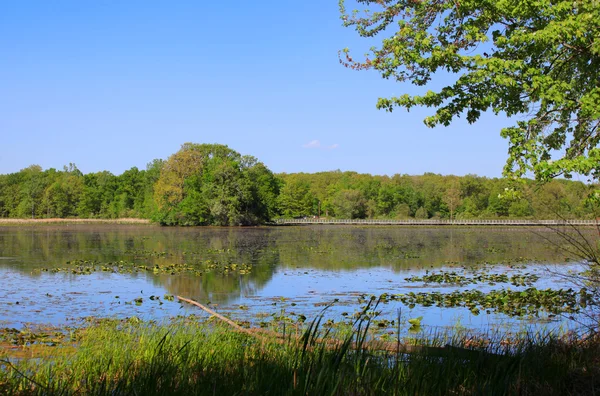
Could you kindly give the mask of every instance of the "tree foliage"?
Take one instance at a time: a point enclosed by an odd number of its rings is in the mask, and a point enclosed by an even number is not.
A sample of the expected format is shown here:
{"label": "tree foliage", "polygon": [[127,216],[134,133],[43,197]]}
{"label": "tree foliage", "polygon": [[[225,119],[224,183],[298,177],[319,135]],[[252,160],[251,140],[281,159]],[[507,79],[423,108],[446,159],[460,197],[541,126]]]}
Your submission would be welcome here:
{"label": "tree foliage", "polygon": [[193,225],[242,225],[259,224],[269,220],[273,214],[275,199],[278,194],[278,185],[273,174],[262,164],[253,157],[243,156],[224,145],[214,144],[198,144],[186,143],[163,164],[159,178],[156,183],[154,193],[158,211],[155,219],[164,224]]}
{"label": "tree foliage", "polygon": [[471,123],[477,121],[483,112],[502,113],[518,121],[500,133],[509,140],[509,156],[505,170],[506,175],[521,176],[531,169],[538,180],[547,180],[558,175],[569,177],[572,173],[600,176],[600,151],[597,147],[600,135],[600,3],[590,0],[356,0],[360,6],[378,8],[374,11],[364,10],[347,11],[347,0],[340,0],[340,13],[345,26],[354,28],[361,37],[385,36],[378,47],[373,48],[364,61],[354,61],[347,48],[339,60],[346,66],[360,70],[371,69],[378,71],[384,78],[429,87],[434,79],[443,79],[442,88],[419,95],[405,95],[379,99],[377,107],[391,112],[397,106],[409,109],[415,106],[434,107],[435,113],[424,120],[427,126],[448,125],[456,118],[464,116]]}
{"label": "tree foliage", "polygon": [[282,187],[278,199],[278,205],[280,212],[284,217],[291,218],[298,218],[313,215],[314,211],[314,204],[315,198],[314,194],[311,190],[311,186],[308,181],[299,180],[291,178]]}
{"label": "tree foliage", "polygon": [[[341,218],[421,218],[477,218],[486,219],[502,217],[550,219],[557,218],[594,218],[597,214],[587,198],[598,186],[562,179],[552,180],[542,185],[530,179],[524,179],[519,193],[510,198],[506,191],[507,179],[490,178],[468,175],[462,177],[441,175],[430,173],[418,176],[403,175],[383,176],[336,171],[313,173],[279,174],[283,186],[278,200],[281,217],[323,216]],[[321,203],[321,212],[317,211]]]}
{"label": "tree foliage", "polygon": [[562,179],[552,180],[542,185],[532,180],[524,179],[519,193],[510,198],[505,189],[508,180],[468,175],[461,177],[428,173],[418,176],[403,175],[383,176],[339,171],[274,175],[265,165],[250,156],[243,156],[224,145],[187,143],[167,160],[154,160],[143,170],[134,167],[117,176],[105,171],[83,174],[73,163],[61,170],[47,169],[34,165],[15,173],[0,176],[0,217],[25,218],[57,217],[104,218],[132,217],[153,219],[163,224],[182,225],[244,225],[265,223],[276,217],[295,217],[318,216],[342,218],[489,218],[503,217],[550,219],[559,216],[570,218],[594,218],[596,214],[587,197],[598,186]]}

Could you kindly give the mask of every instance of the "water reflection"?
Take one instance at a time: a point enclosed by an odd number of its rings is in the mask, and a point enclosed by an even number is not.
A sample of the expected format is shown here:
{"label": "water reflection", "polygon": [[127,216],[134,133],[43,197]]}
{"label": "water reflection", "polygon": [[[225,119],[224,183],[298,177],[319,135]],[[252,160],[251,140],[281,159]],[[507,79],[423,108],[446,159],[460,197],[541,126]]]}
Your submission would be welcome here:
{"label": "water reflection", "polygon": [[[14,304],[16,300],[30,297],[31,312],[45,312],[60,305],[67,311],[72,304],[81,315],[133,312],[166,315],[176,314],[180,306],[168,307],[162,305],[124,306],[138,295],[170,293],[225,306],[247,300],[259,305],[276,295],[301,298],[316,288],[321,295],[352,292],[383,293],[388,287],[401,288],[406,271],[453,266],[477,266],[484,262],[510,264],[529,262],[565,263],[565,255],[558,239],[551,245],[544,239],[556,237],[548,230],[481,228],[438,228],[326,226],[238,228],[164,228],[152,226],[120,225],[65,225],[36,227],[0,227],[0,270],[4,291],[0,293],[1,315],[6,317],[23,314]],[[40,270],[65,267],[67,261],[82,259],[107,263],[121,260],[141,265],[183,263],[201,267],[208,259],[222,263],[253,264],[250,274],[208,272],[200,276],[185,274],[111,274],[73,275],[66,273],[53,274]],[[79,291],[96,295],[93,299],[74,298]],[[85,309],[88,300],[93,300],[94,308]],[[59,297],[45,299],[41,292]],[[97,309],[99,304],[109,308],[104,311]]]}

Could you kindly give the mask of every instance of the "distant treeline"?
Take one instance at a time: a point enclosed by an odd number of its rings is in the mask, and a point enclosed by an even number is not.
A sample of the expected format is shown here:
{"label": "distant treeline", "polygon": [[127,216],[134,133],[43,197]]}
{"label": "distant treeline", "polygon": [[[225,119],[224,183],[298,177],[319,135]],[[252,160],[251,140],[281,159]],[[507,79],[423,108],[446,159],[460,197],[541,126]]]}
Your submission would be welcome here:
{"label": "distant treeline", "polygon": [[494,218],[501,217],[524,218],[594,218],[596,213],[586,198],[598,187],[574,181],[556,179],[543,185],[527,179],[516,194],[507,190],[508,180],[470,175],[459,177],[427,173],[421,176],[400,175],[382,176],[336,171],[314,173],[274,174],[263,164],[250,156],[243,156],[223,145],[185,143],[180,150],[166,160],[153,160],[144,171],[134,167],[117,176],[107,171],[83,174],[73,163],[61,170],[51,169],[43,170],[39,165],[33,165],[18,172],[0,176],[0,217],[9,218],[111,218],[134,217],[151,219],[162,224],[177,225],[246,225],[265,223],[274,218],[314,216],[344,218]]}

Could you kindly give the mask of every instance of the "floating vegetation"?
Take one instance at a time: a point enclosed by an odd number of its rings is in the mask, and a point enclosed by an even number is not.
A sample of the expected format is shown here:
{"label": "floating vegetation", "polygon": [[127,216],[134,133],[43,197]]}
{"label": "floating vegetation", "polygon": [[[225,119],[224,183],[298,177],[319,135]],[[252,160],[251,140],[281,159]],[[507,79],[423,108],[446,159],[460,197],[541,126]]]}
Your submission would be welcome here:
{"label": "floating vegetation", "polygon": [[141,250],[137,249],[139,250],[129,250],[125,251],[125,254],[137,256],[150,257],[162,258],[164,257],[171,256],[172,254],[162,251],[164,252],[154,251],[145,250]]}
{"label": "floating vegetation", "polygon": [[225,254],[234,253],[234,251],[233,250],[228,248],[226,249],[220,249],[208,248],[204,251],[207,253],[218,254]]}
{"label": "floating vegetation", "polygon": [[39,271],[52,273],[65,272],[77,275],[86,275],[98,272],[105,272],[126,274],[150,272],[154,274],[167,274],[174,275],[184,273],[200,276],[206,273],[232,274],[245,275],[250,273],[252,269],[252,265],[248,264],[224,263],[211,260],[207,260],[194,265],[183,263],[174,263],[147,265],[142,265],[132,262],[123,261],[107,262],[103,262],[92,260],[74,260],[65,262],[69,267],[44,268]]}
{"label": "floating vegetation", "polygon": [[[425,292],[390,295],[384,293],[380,298],[382,302],[399,301],[411,309],[418,305],[425,307],[435,306],[441,308],[448,308],[461,307],[468,308],[473,315],[477,315],[482,311],[500,313],[513,317],[538,316],[542,313],[546,313],[551,317],[561,314],[575,314],[586,308],[588,304],[592,301],[593,295],[584,288],[578,291],[571,289],[539,289],[531,287],[521,291],[514,291],[509,289],[493,290],[487,293],[477,290],[454,291],[450,293],[430,292]],[[370,297],[363,295],[359,297],[359,302],[367,301]]]}
{"label": "floating vegetation", "polygon": [[403,252],[400,258],[409,259],[416,259],[420,258],[420,255],[417,254],[412,252]]}
{"label": "floating vegetation", "polygon": [[516,274],[509,277],[507,274],[492,274],[477,272],[472,275],[474,276],[466,276],[453,271],[451,272],[440,271],[420,276],[415,276],[404,279],[408,282],[420,282],[429,283],[452,284],[461,285],[485,283],[492,285],[500,283],[509,283],[515,286],[530,286],[540,279],[538,275],[528,273],[522,274]]}
{"label": "floating vegetation", "polygon": [[310,246],[302,246],[301,248],[302,250],[306,250],[312,253],[319,254],[330,254],[334,253],[334,252],[333,248],[321,248]]}
{"label": "floating vegetation", "polygon": [[195,255],[216,254],[234,254],[237,252],[233,249],[229,248],[203,248],[205,249],[190,251],[182,251],[181,254],[185,256],[186,255]]}
{"label": "floating vegetation", "polygon": [[56,346],[67,340],[71,340],[75,337],[75,333],[69,328],[62,329],[52,328],[45,328],[33,329],[26,327],[22,329],[10,328],[0,328],[0,343],[5,345],[22,346],[42,345],[47,346]]}
{"label": "floating vegetation", "polygon": [[414,331],[419,331],[421,327],[421,321],[422,323],[423,316],[418,316],[420,317],[409,319],[408,320],[409,325],[410,323],[410,327],[409,331],[416,332]]}
{"label": "floating vegetation", "polygon": [[511,268],[516,269],[522,269],[527,268],[525,264],[532,263],[540,263],[548,261],[541,258],[527,257],[520,257],[513,258],[504,258],[497,260],[493,260],[485,259],[487,260],[478,261],[474,264],[481,265],[506,265]]}

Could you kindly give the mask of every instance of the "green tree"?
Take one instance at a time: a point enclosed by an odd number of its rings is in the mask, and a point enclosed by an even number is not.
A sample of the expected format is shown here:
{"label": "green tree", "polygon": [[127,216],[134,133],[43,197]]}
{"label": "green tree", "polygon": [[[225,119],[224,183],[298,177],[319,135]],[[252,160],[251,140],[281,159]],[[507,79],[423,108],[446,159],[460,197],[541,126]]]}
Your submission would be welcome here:
{"label": "green tree", "polygon": [[391,184],[387,183],[380,188],[377,201],[378,211],[383,217],[389,217],[396,205],[396,192],[394,188]]}
{"label": "green tree", "polygon": [[336,217],[347,219],[362,219],[366,217],[367,202],[364,197],[362,192],[358,190],[346,189],[338,192],[334,198],[333,203]]}
{"label": "green tree", "polygon": [[313,215],[313,209],[315,198],[311,190],[309,183],[298,178],[289,178],[282,187],[278,200],[279,210],[284,217],[295,218]]}
{"label": "green tree", "polygon": [[424,207],[419,207],[415,214],[415,218],[418,219],[428,219],[429,217],[427,211]]}
{"label": "green tree", "polygon": [[78,208],[83,190],[84,184],[84,177],[77,167],[72,162],[69,166],[65,166],[63,172],[53,172],[53,181],[44,191],[44,200],[46,215],[49,217],[56,216],[62,218],[74,216],[78,215]]}
{"label": "green tree", "polygon": [[463,217],[477,217],[488,207],[489,187],[489,180],[475,175],[467,175],[460,178],[460,185],[461,197],[463,197],[462,212]]}
{"label": "green tree", "polygon": [[39,214],[40,209],[41,197],[44,190],[44,184],[42,169],[40,165],[32,165],[20,171],[23,176],[24,181],[20,185],[20,193],[21,197],[19,205],[17,209],[20,216],[35,218],[36,214]]}
{"label": "green tree", "polygon": [[250,223],[260,223],[271,219],[279,214],[277,198],[279,195],[282,181],[273,174],[264,164],[253,157],[244,155],[243,160],[244,177],[247,197],[244,201],[243,210]]}
{"label": "green tree", "polygon": [[3,216],[8,217],[27,217],[27,213],[23,214],[19,213],[18,208],[22,199],[21,188],[22,190],[22,184],[26,181],[24,172],[18,172],[6,175],[2,188],[0,190],[0,195],[2,195],[3,206]]}
{"label": "green tree", "polygon": [[156,202],[154,199],[154,188],[159,178],[164,162],[162,159],[155,159],[147,164],[144,174],[143,187],[143,201],[142,206],[138,213],[140,217],[147,218],[151,218],[158,210]]}
{"label": "green tree", "polygon": [[462,203],[462,199],[460,194],[460,190],[457,184],[458,184],[456,180],[454,180],[452,185],[446,191],[443,197],[443,200],[447,207],[450,212],[450,220],[454,220],[454,214],[458,206]]}
{"label": "green tree", "polygon": [[144,200],[144,193],[145,171],[141,171],[136,167],[132,167],[131,169],[127,170],[117,177],[117,188],[115,192],[115,201],[119,203],[115,205],[115,217],[129,217],[141,212]]}
{"label": "green tree", "polygon": [[515,201],[510,204],[508,211],[510,217],[523,218],[527,217],[532,215],[533,211],[529,202],[525,199],[521,199]]}
{"label": "green tree", "polygon": [[498,189],[492,192],[491,192],[488,200],[489,204],[487,209],[488,215],[496,217],[505,217],[509,215],[509,208],[511,204],[511,201],[503,197],[503,190]]}
{"label": "green tree", "polygon": [[344,0],[339,1],[344,26],[354,27],[361,37],[386,36],[379,47],[374,47],[364,61],[355,62],[346,48],[340,58],[341,63],[355,69],[374,69],[387,79],[423,86],[436,79],[443,80],[442,88],[417,95],[406,94],[396,97],[379,99],[376,107],[391,111],[397,106],[409,109],[415,106],[434,107],[435,113],[424,120],[427,126],[448,125],[457,117],[465,116],[469,123],[477,121],[483,112],[490,111],[518,117],[516,124],[501,131],[502,136],[509,140],[509,155],[504,173],[521,176],[531,169],[539,180],[547,180],[558,175],[569,177],[572,173],[599,176],[600,152],[600,83],[598,72],[600,68],[600,7],[597,1],[549,0],[526,1],[518,0],[422,0],[418,1],[396,0],[358,0],[361,5],[377,8],[364,13],[357,11],[348,14]]}
{"label": "green tree", "polygon": [[7,195],[6,193],[9,188],[8,177],[7,175],[0,175],[0,217],[7,217],[9,212],[9,209],[7,203]]}
{"label": "green tree", "polygon": [[572,209],[568,203],[565,186],[557,180],[555,180],[542,186],[535,191],[535,197],[533,205],[537,215],[542,218],[556,218],[560,216],[565,217],[569,217],[570,209]]}
{"label": "green tree", "polygon": [[396,219],[406,219],[410,218],[410,209],[409,205],[405,203],[401,203],[396,206],[394,210]]}
{"label": "green tree", "polygon": [[278,192],[278,184],[273,174],[261,163],[252,157],[243,156],[224,145],[214,144],[200,144],[186,143],[162,165],[160,175],[153,190],[157,207],[156,220],[164,224],[193,225],[245,225],[265,223],[275,211],[275,197]]}
{"label": "green tree", "polygon": [[102,217],[104,218],[113,217],[114,213],[111,209],[115,197],[115,193],[117,189],[117,177],[108,171],[87,174],[83,178],[83,184],[81,197],[78,206],[79,217]]}

